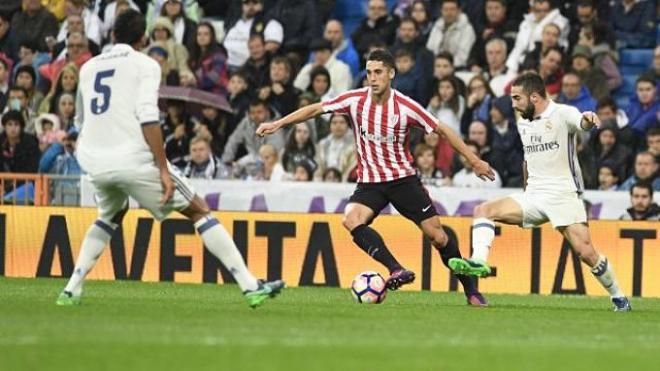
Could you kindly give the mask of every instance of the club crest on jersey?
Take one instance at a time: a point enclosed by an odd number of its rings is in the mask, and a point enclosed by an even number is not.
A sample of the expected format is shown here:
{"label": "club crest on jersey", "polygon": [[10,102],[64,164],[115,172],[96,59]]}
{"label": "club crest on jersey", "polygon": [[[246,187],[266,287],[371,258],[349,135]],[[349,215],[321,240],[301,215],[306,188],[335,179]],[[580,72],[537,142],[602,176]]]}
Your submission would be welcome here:
{"label": "club crest on jersey", "polygon": [[548,130],[552,130],[553,126],[551,121],[550,120],[546,120],[544,124],[547,131]]}

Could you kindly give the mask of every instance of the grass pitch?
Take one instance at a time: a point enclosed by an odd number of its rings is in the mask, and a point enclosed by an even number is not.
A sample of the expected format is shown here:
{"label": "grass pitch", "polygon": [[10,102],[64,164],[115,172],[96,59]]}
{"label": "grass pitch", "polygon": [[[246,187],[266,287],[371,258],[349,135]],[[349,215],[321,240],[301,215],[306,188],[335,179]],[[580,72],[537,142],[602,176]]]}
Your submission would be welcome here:
{"label": "grass pitch", "polygon": [[281,297],[256,310],[249,309],[236,286],[195,285],[127,282],[87,282],[82,307],[56,307],[53,302],[66,281],[57,279],[0,279],[0,371],[42,370],[245,370],[460,370],[658,370],[660,363],[660,299],[633,299],[633,313],[612,313],[607,298],[544,296],[489,295],[492,307],[483,309],[466,307],[462,293],[394,292],[380,305],[360,305],[353,303],[348,290],[324,288],[287,288]]}

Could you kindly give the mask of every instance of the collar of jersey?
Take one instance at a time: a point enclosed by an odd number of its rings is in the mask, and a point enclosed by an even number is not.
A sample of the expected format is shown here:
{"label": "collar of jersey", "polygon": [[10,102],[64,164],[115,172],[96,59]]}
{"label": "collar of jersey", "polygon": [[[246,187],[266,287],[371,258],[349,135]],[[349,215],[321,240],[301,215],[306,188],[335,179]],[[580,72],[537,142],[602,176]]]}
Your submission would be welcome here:
{"label": "collar of jersey", "polygon": [[129,45],[127,44],[115,44],[112,48],[111,50],[114,52],[115,51],[129,51],[134,49]]}
{"label": "collar of jersey", "polygon": [[551,114],[555,111],[557,107],[556,103],[552,100],[549,100],[549,103],[545,110],[538,116],[534,118],[533,122],[534,121],[542,119],[546,119],[550,117]]}

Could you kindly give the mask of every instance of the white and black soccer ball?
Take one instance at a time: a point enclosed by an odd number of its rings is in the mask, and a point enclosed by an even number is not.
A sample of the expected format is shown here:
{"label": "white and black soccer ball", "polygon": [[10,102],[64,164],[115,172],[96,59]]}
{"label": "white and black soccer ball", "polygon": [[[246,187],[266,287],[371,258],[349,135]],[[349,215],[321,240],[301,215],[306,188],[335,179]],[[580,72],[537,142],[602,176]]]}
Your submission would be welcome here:
{"label": "white and black soccer ball", "polygon": [[387,290],[384,278],[379,273],[371,271],[366,271],[357,275],[354,279],[351,286],[351,294],[358,303],[373,304],[377,304],[382,302],[386,299]]}

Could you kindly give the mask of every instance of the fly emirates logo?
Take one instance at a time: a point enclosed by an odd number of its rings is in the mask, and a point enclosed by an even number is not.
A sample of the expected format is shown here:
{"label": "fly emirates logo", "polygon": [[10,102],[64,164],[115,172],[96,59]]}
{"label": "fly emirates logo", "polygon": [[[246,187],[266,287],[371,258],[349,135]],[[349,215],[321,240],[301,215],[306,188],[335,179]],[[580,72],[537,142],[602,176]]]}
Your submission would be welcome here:
{"label": "fly emirates logo", "polygon": [[559,149],[559,144],[556,140],[548,142],[543,142],[543,139],[541,135],[530,135],[530,144],[524,145],[524,150],[526,154],[530,154],[542,152],[551,151]]}

